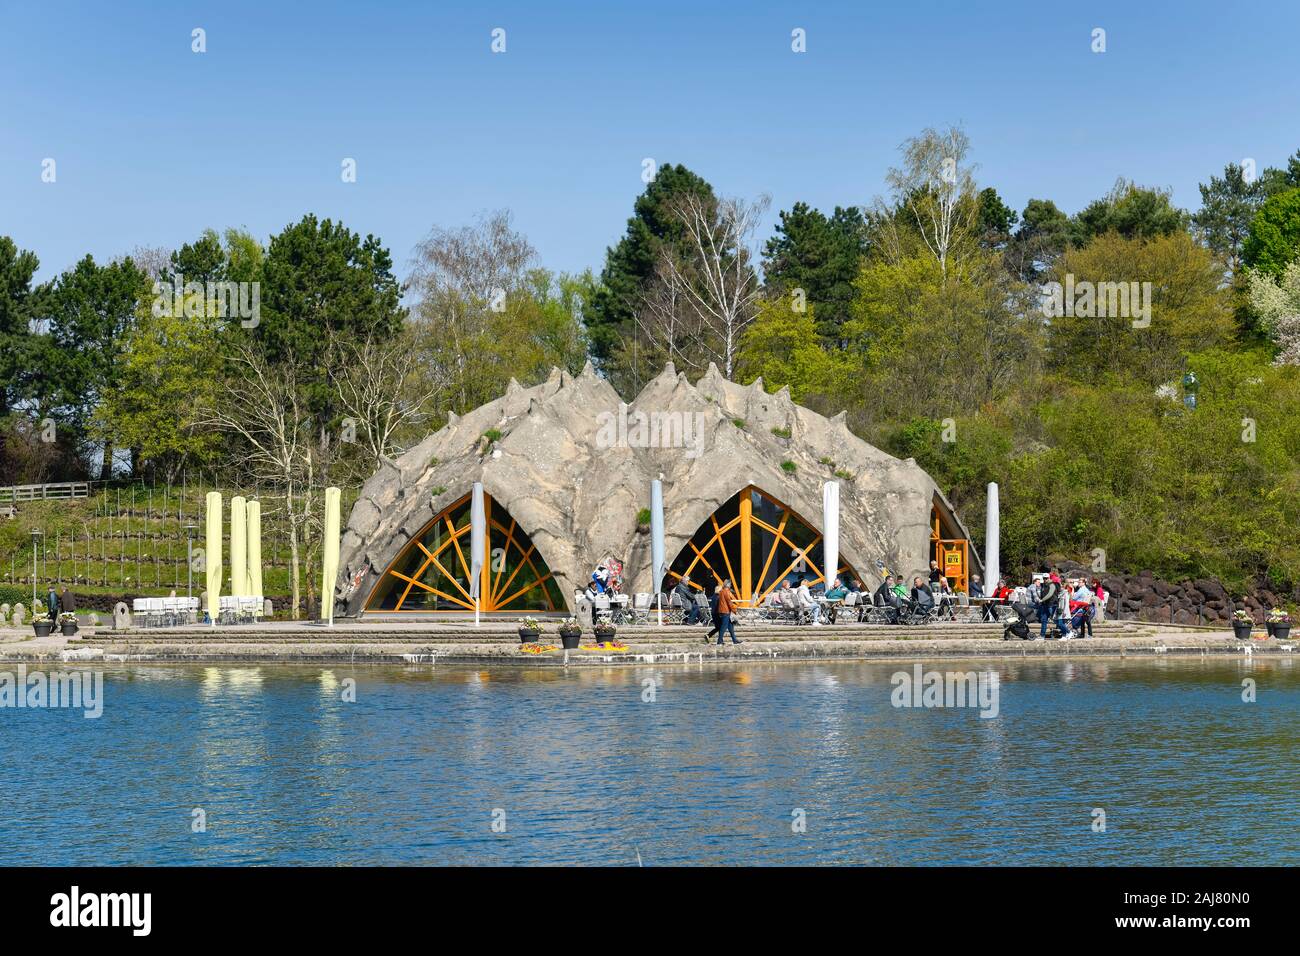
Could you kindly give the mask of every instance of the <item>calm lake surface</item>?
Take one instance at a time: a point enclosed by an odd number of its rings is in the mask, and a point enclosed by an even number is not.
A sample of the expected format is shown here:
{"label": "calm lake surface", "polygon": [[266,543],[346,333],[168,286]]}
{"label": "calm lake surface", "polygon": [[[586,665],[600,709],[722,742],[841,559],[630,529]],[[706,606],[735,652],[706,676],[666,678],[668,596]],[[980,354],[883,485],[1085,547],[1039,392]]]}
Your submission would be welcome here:
{"label": "calm lake surface", "polygon": [[[1300,864],[1300,666],[1289,660],[929,662],[926,669],[999,674],[999,714],[986,720],[973,708],[902,709],[891,706],[892,674],[913,671],[911,662],[541,670],[247,666],[128,666],[104,669],[104,715],[91,721],[72,710],[0,709],[0,864],[610,864],[864,864]],[[191,830],[196,807],[206,813],[206,833]],[[1246,678],[1255,680],[1257,701],[1241,700]],[[1106,831],[1094,833],[1094,809],[1105,810]],[[355,678],[355,703],[342,699]],[[658,677],[652,701],[644,680]]]}

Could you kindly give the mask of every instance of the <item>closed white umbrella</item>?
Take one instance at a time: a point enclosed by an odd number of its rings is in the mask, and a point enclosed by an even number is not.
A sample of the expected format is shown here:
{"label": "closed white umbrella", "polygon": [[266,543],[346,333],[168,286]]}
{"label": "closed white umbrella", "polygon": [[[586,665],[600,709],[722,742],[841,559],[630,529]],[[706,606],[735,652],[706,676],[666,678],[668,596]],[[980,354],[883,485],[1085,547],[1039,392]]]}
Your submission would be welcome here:
{"label": "closed white umbrella", "polygon": [[247,558],[248,574],[247,585],[249,594],[260,599],[264,598],[262,578],[260,518],[260,501],[250,499],[247,503]]}
{"label": "closed white umbrella", "polygon": [[341,490],[336,487],[328,487],[325,492],[325,516],[323,546],[323,565],[321,593],[321,616],[331,627],[333,622],[335,584],[337,579],[339,558],[341,517]]}
{"label": "closed white umbrella", "polygon": [[1000,514],[999,485],[992,481],[987,488],[985,571],[985,592],[986,596],[996,587],[1000,576]]}
{"label": "closed white umbrella", "polygon": [[205,556],[208,612],[211,624],[215,626],[219,617],[220,609],[220,595],[222,579],[222,495],[214,491],[206,494],[206,529]]}
{"label": "closed white umbrella", "polygon": [[471,538],[470,595],[474,599],[475,615],[475,625],[479,626],[479,613],[482,602],[481,581],[487,543],[486,515],[483,486],[481,482],[475,482],[472,487],[471,508]]}
{"label": "closed white umbrella", "polygon": [[653,587],[659,615],[659,623],[662,624],[661,592],[665,569],[664,515],[662,485],[660,480],[654,479],[651,486],[651,534]]}
{"label": "closed white umbrella", "polygon": [[231,594],[236,597],[244,597],[248,595],[247,571],[247,522],[246,499],[242,495],[231,498],[230,522]]}
{"label": "closed white umbrella", "polygon": [[839,551],[839,482],[827,482],[823,486],[823,554],[825,587],[829,589],[838,573]]}

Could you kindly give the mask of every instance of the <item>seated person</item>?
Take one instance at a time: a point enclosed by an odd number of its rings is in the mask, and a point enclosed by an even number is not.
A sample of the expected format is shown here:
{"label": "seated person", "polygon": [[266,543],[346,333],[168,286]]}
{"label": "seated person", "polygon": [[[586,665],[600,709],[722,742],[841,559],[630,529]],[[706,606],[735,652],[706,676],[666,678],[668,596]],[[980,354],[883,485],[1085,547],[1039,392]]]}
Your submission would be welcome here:
{"label": "seated person", "polygon": [[918,610],[927,611],[935,605],[935,595],[922,577],[918,575],[914,577],[913,586],[910,593],[911,600]]}
{"label": "seated person", "polygon": [[695,589],[691,587],[689,576],[683,576],[674,588],[673,593],[678,597],[685,612],[683,624],[694,624],[699,620],[700,609],[696,601]]}
{"label": "seated person", "polygon": [[814,598],[810,592],[810,581],[806,578],[801,580],[796,593],[798,607],[810,610],[812,615],[812,622],[814,626],[821,626],[821,617],[822,611],[821,606]]}
{"label": "seated person", "polygon": [[835,578],[832,583],[831,587],[825,592],[825,598],[829,601],[843,601],[848,592],[848,588],[844,586],[839,578]]}

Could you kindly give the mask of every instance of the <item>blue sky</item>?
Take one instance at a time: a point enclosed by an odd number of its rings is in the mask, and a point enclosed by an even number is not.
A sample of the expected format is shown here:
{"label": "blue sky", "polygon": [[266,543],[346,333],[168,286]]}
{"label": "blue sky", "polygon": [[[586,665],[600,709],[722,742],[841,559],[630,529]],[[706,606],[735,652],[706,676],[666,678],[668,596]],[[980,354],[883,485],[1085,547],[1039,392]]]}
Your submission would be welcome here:
{"label": "blue sky", "polygon": [[[686,163],[726,195],[772,194],[772,216],[800,199],[824,208],[870,201],[904,138],[929,125],[963,124],[972,140],[980,185],[993,185],[1016,210],[1030,197],[1052,198],[1070,213],[1106,191],[1119,175],[1172,189],[1180,206],[1198,206],[1197,183],[1248,156],[1262,169],[1300,148],[1300,80],[1296,73],[1300,3],[1265,2],[1246,8],[1220,2],[852,3],[541,3],[35,3],[0,1],[0,231],[39,255],[46,279],[87,252],[104,259],[144,246],[178,246],[208,227],[245,226],[264,239],[310,211],[382,237],[405,275],[413,246],[433,227],[467,224],[480,212],[506,207],[552,269],[599,268],[606,247],[620,236],[641,183],[642,159]],[[807,53],[792,53],[790,33],[797,26],[807,31]],[[207,53],[190,52],[193,28],[207,30]],[[1105,54],[1090,51],[1093,27],[1108,31]],[[491,53],[491,30],[505,28],[507,53]],[[340,181],[344,157],[357,160],[357,183]],[[41,183],[41,162],[57,161],[57,183]]]}

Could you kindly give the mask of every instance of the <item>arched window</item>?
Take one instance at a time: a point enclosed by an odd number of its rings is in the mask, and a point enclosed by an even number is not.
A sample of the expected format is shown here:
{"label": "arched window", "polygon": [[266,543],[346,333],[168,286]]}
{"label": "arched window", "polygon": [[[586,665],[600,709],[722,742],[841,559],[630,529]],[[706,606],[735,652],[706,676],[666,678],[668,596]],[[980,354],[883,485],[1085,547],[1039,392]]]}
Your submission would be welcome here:
{"label": "arched window", "polygon": [[[472,564],[470,522],[471,497],[467,494],[432,519],[395,559],[377,583],[366,604],[366,611],[389,612],[473,612],[474,605],[469,584]],[[484,499],[489,531],[481,583],[482,611],[555,611],[567,608],[560,589],[530,538],[501,505],[485,494]]]}
{"label": "arched window", "polygon": [[[749,486],[723,504],[699,529],[671,565],[668,576],[672,582],[689,575],[693,587],[703,589],[704,584],[718,585],[723,578],[729,578],[739,599],[745,603],[758,604],[786,578],[793,583],[807,576],[814,583],[824,581],[822,534],[787,506],[753,486]],[[857,573],[843,560],[831,577],[853,578]]]}

